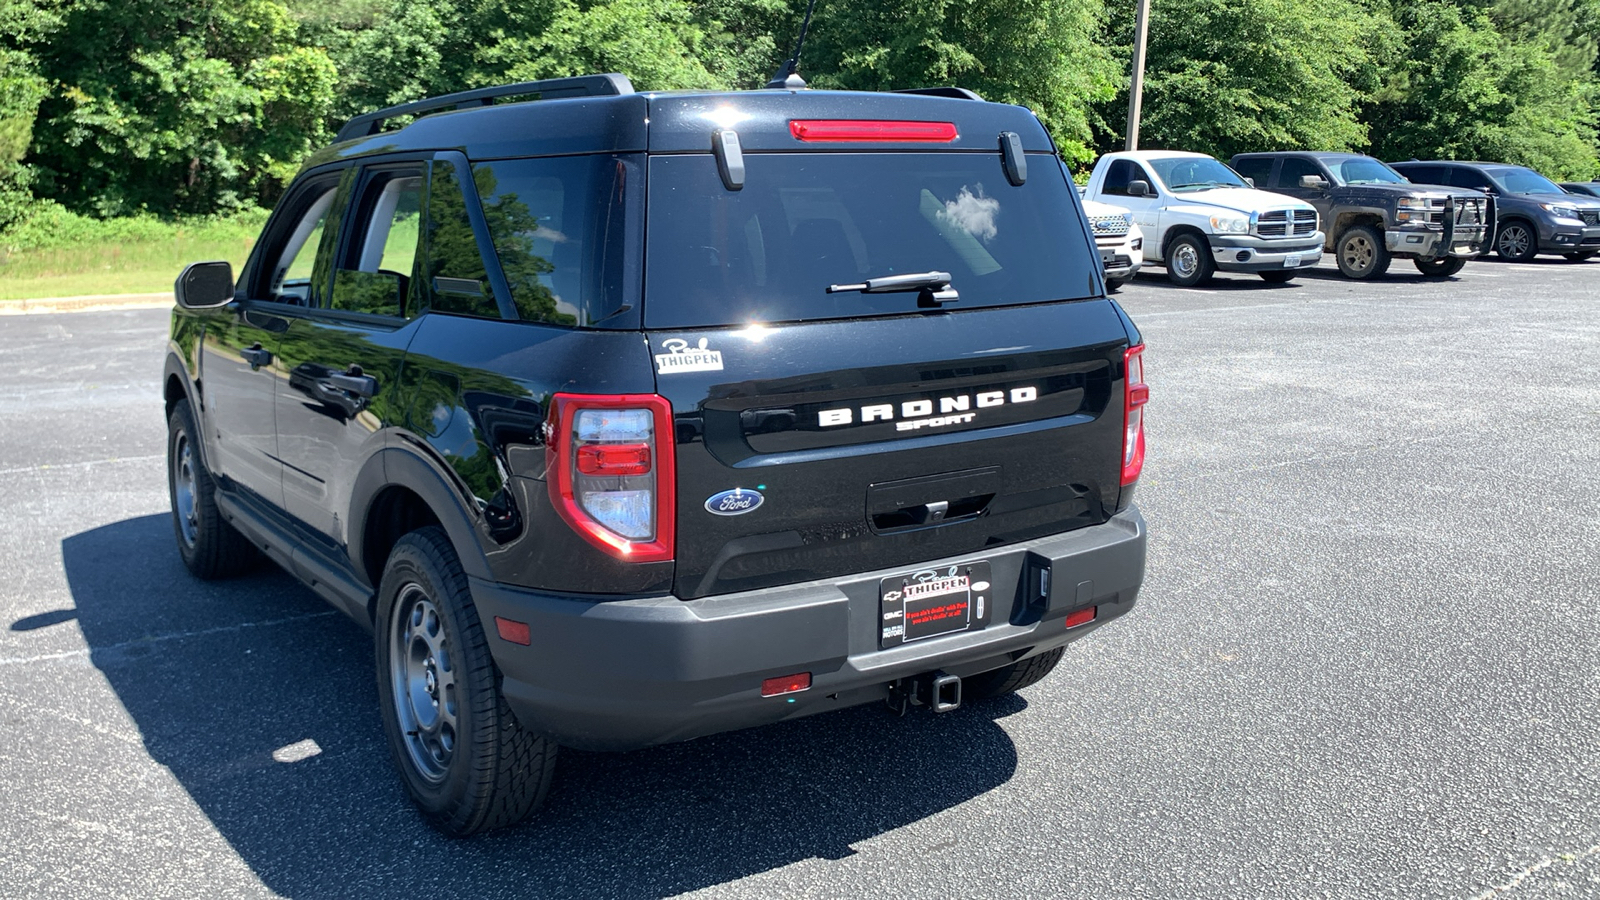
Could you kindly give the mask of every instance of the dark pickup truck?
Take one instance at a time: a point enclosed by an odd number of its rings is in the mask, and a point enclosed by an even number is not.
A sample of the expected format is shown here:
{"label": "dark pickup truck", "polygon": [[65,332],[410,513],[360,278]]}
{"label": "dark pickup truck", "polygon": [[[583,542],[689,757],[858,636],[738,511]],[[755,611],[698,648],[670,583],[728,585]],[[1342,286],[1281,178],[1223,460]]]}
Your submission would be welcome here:
{"label": "dark pickup truck", "polygon": [[290,184],[235,282],[227,263],[195,263],[179,279],[165,374],[172,504],[178,552],[199,577],[233,575],[264,554],[373,632],[378,695],[391,754],[412,800],[439,829],[458,836],[519,821],[545,797],[558,747],[630,749],[873,703],[944,710],[1027,687],[1056,667],[1065,646],[1132,610],[1144,576],[1146,527],[1132,501],[1145,456],[1143,350],[1139,330],[1106,292],[1097,245],[1049,136],[1033,113],[950,88],[892,94],[773,89],[730,93],[635,93],[625,78],[611,74],[514,85],[434,98],[357,117]]}
{"label": "dark pickup truck", "polygon": [[1460,188],[1413,183],[1379,160],[1358,154],[1322,152],[1242,153],[1231,158],[1231,167],[1259,187],[1306,201],[1317,208],[1327,236],[1326,249],[1332,252],[1342,275],[1355,279],[1375,278],[1385,274],[1393,258],[1410,258],[1423,276],[1447,277],[1459,271],[1467,261],[1486,252],[1493,233],[1494,204],[1484,193]]}

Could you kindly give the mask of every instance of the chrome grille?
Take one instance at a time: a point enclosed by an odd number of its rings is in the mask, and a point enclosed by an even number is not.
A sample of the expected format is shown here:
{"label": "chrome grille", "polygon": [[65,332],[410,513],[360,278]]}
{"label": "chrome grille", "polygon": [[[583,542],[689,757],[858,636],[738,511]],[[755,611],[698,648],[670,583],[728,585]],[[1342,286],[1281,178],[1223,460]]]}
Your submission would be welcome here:
{"label": "chrome grille", "polygon": [[1279,209],[1266,211],[1260,214],[1257,220],[1256,228],[1257,234],[1263,237],[1281,237],[1286,236],[1288,215],[1288,210]]}
{"label": "chrome grille", "polygon": [[1264,238],[1311,235],[1317,231],[1318,219],[1316,210],[1304,209],[1278,209],[1261,212],[1256,220],[1255,233]]}
{"label": "chrome grille", "polygon": [[1106,237],[1119,237],[1126,236],[1130,229],[1127,217],[1120,214],[1114,215],[1090,216],[1089,220],[1094,234],[1097,238]]}

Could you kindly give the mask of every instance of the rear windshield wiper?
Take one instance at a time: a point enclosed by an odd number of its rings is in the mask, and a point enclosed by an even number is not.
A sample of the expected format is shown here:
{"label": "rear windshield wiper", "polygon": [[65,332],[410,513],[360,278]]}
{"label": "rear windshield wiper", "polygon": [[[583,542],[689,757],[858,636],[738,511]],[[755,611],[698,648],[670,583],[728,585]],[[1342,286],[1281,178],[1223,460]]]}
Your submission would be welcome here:
{"label": "rear windshield wiper", "polygon": [[931,271],[873,278],[861,283],[828,285],[827,293],[856,291],[867,293],[919,292],[919,305],[932,306],[958,301],[959,293],[950,286],[951,276],[946,272]]}

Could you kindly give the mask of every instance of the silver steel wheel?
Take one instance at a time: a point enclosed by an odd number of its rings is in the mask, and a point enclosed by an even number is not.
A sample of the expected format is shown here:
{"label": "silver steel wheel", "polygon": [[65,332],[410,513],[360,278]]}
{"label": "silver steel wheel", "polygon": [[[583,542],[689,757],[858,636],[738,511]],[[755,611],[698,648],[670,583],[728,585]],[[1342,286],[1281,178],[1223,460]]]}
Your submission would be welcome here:
{"label": "silver steel wheel", "polygon": [[458,705],[455,668],[442,617],[436,605],[416,582],[402,586],[391,622],[389,665],[393,697],[405,745],[418,774],[431,783],[444,781],[456,749]]}
{"label": "silver steel wheel", "polygon": [[180,431],[175,438],[170,461],[174,500],[174,510],[182,540],[187,547],[191,548],[195,546],[198,533],[196,474],[194,454],[186,432]]}
{"label": "silver steel wheel", "polygon": [[1497,249],[1502,256],[1516,259],[1520,259],[1527,255],[1532,241],[1531,233],[1522,225],[1510,224],[1501,229],[1497,243]]}
{"label": "silver steel wheel", "polygon": [[1353,271],[1363,273],[1372,267],[1376,256],[1376,249],[1370,239],[1363,233],[1356,232],[1346,237],[1341,243],[1340,251],[1342,260],[1347,268]]}
{"label": "silver steel wheel", "polygon": [[1174,248],[1171,266],[1174,272],[1182,278],[1187,279],[1192,277],[1198,272],[1200,265],[1199,252],[1192,241],[1182,241]]}

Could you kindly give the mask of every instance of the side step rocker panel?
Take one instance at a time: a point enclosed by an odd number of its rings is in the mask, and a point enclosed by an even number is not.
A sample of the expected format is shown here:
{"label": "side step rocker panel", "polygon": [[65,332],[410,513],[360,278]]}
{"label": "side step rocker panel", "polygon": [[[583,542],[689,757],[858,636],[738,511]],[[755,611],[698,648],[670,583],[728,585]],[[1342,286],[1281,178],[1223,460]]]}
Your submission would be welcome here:
{"label": "side step rocker panel", "polygon": [[224,517],[274,562],[294,576],[328,602],[370,631],[372,627],[371,612],[375,591],[365,585],[347,564],[297,535],[292,525],[282,521],[280,516],[262,508],[260,504],[240,494],[218,489],[215,500]]}

